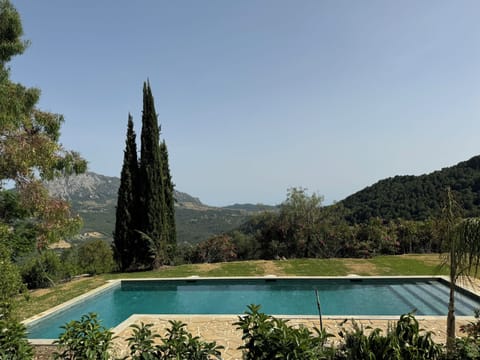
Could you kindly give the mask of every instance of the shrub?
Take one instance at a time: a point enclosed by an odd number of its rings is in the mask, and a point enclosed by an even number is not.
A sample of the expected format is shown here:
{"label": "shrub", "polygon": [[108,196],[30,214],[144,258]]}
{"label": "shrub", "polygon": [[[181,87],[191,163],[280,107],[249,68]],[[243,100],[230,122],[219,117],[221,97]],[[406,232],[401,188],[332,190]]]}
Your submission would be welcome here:
{"label": "shrub", "polygon": [[[20,274],[16,265],[12,263],[10,258],[11,252],[0,241],[0,319],[3,318],[6,313],[10,308],[12,304],[12,298],[24,290],[24,286]],[[0,233],[2,229],[0,225]]]}
{"label": "shrub", "polygon": [[74,276],[82,273],[82,272],[78,264],[78,246],[72,246],[71,248],[63,250],[60,257],[63,267],[63,271],[66,279],[70,279]]}
{"label": "shrub", "polygon": [[195,262],[204,263],[209,263],[224,262],[233,261],[237,259],[236,250],[231,238],[227,235],[220,235],[211,238],[207,240],[201,242],[196,245],[194,257]]}
{"label": "shrub", "polygon": [[153,334],[151,328],[154,324],[144,324],[143,321],[140,325],[134,324],[129,327],[133,328],[131,337],[127,339],[130,351],[130,355],[132,360],[145,360],[158,359],[160,354],[159,353],[159,349],[157,345],[154,345],[154,339],[160,337],[158,334]]}
{"label": "shrub", "polygon": [[61,352],[54,353],[55,359],[74,360],[107,360],[111,358],[109,352],[113,338],[113,333],[101,325],[95,313],[90,313],[87,315],[83,315],[79,321],[74,320],[61,327],[65,330],[54,343],[58,345]]}
{"label": "shrub", "polygon": [[99,274],[112,271],[114,264],[113,253],[111,246],[104,241],[99,239],[93,239],[95,240],[90,240],[80,245],[78,249],[78,265],[82,272],[93,274]]}
{"label": "shrub", "polygon": [[185,328],[187,325],[179,321],[169,321],[171,327],[167,329],[167,333],[165,337],[161,339],[162,344],[154,345],[154,339],[160,336],[157,334],[153,334],[151,330],[152,324],[132,325],[133,331],[132,337],[128,339],[130,351],[131,360],[140,360],[163,359],[167,360],[174,359],[205,360],[213,358],[221,359],[221,355],[220,351],[224,347],[216,345],[216,342],[204,342],[198,337],[193,337]]}
{"label": "shrub", "polygon": [[423,334],[420,333],[424,330],[419,328],[419,323],[412,313],[402,314],[393,332],[390,330],[390,335],[394,336],[398,341],[400,349],[401,359],[439,359],[442,353],[442,345],[435,343],[432,338],[432,332],[428,331]]}
{"label": "shrub", "polygon": [[448,359],[464,359],[468,360],[473,359],[480,359],[480,310],[475,310],[475,315],[476,321],[460,327],[460,331],[466,334],[466,337],[457,338],[455,342],[455,352],[448,355]]}
{"label": "shrub", "polygon": [[24,325],[15,320],[0,317],[0,359],[5,360],[29,360],[33,358],[33,349],[27,340],[26,329]]}
{"label": "shrub", "polygon": [[21,270],[22,278],[27,287],[31,289],[54,286],[57,281],[64,278],[64,273],[62,263],[58,255],[53,251],[49,250],[38,254],[30,259],[23,265]]}
{"label": "shrub", "polygon": [[[411,313],[401,316],[395,327],[389,327],[385,336],[381,335],[381,330],[377,328],[373,330],[369,327],[364,328],[353,321],[353,331],[343,329],[339,334],[344,341],[337,356],[340,359],[376,359],[409,360],[432,359],[439,359],[442,354],[442,346],[435,343],[431,337],[432,333],[427,331],[424,335],[420,334],[419,323]],[[364,330],[372,330],[367,336]]]}
{"label": "shrub", "polygon": [[324,359],[333,358],[335,352],[333,348],[326,346],[327,339],[333,335],[315,328],[316,336],[308,329],[304,327],[300,327],[296,328],[288,326],[286,320],[278,319],[260,312],[260,306],[256,305],[249,305],[245,316],[239,317],[238,321],[234,323],[243,333],[242,339],[245,344],[239,347],[243,351],[244,360],[256,360],[282,358],[295,360]]}

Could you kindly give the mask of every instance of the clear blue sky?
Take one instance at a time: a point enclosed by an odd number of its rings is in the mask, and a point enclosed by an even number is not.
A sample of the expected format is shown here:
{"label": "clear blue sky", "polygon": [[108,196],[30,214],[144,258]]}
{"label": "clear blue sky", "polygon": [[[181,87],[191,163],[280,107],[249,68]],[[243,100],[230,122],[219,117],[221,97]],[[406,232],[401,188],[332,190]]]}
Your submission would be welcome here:
{"label": "clear blue sky", "polygon": [[11,63],[13,80],[42,89],[40,108],[64,114],[66,120],[61,141],[67,148],[78,150],[89,162],[90,170],[110,176],[120,176],[128,112],[133,114],[137,134],[140,134],[143,80],[150,79],[164,138],[169,148],[172,177],[178,190],[190,193],[211,206],[245,202],[275,204],[284,201],[288,187],[301,186],[325,196],[326,203],[341,199],[385,177],[408,174],[418,175],[455,164],[480,153],[480,1],[412,0],[401,1],[315,0],[191,0],[107,1],[13,0],[21,15],[26,37],[32,43],[29,49]]}

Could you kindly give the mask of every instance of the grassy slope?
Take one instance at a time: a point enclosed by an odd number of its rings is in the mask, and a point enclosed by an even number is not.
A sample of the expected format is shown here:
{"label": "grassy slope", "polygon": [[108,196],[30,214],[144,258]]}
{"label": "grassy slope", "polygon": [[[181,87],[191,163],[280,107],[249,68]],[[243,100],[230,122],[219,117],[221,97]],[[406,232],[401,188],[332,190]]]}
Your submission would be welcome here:
{"label": "grassy slope", "polygon": [[132,273],[107,274],[83,279],[60,285],[54,288],[37,290],[30,294],[30,300],[20,300],[17,309],[19,319],[25,319],[104,284],[107,280],[121,278],[161,278],[184,277],[195,275],[204,277],[239,276],[262,276],[266,275],[291,276],[342,276],[350,274],[356,274],[365,276],[384,275],[446,275],[448,268],[439,268],[441,260],[438,254],[421,255],[381,256],[370,259],[297,259],[282,261],[251,261],[210,264],[185,265],[144,272]]}

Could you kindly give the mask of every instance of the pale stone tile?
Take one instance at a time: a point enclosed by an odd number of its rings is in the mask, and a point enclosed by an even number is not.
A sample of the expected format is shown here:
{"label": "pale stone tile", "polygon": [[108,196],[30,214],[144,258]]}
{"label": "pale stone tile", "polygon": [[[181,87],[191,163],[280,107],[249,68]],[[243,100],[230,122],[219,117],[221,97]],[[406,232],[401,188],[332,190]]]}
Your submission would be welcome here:
{"label": "pale stone tile", "polygon": [[[224,360],[241,360],[242,356],[241,351],[236,349],[242,344],[241,337],[241,331],[236,329],[232,324],[238,320],[238,316],[190,316],[174,315],[168,316],[162,315],[156,316],[138,315],[130,318],[130,324],[150,323],[154,324],[153,331],[163,336],[170,325],[168,320],[178,320],[187,324],[187,328],[194,336],[200,336],[203,341],[216,341],[218,345],[222,345],[226,348],[222,352],[222,356]],[[419,322],[422,329],[433,332],[433,339],[437,342],[445,343],[446,335],[446,321],[444,317],[430,317],[426,318],[418,317]],[[336,336],[331,341],[338,342],[339,338],[338,333],[342,327],[346,329],[352,329],[352,324],[350,320],[342,326],[339,324],[343,321],[343,317],[338,319],[323,319],[324,328]],[[373,328],[380,328],[385,334],[389,323],[395,323],[395,319],[358,319],[354,320],[360,325],[363,325],[364,329],[367,333],[372,330],[365,329],[367,326]],[[117,355],[122,356],[128,355],[128,346],[126,340],[130,335],[130,328],[126,327],[116,335],[115,344],[115,350]],[[319,322],[318,318],[300,318],[288,317],[290,325],[295,326],[303,325],[309,328],[319,327]],[[459,331],[460,326],[474,320],[473,318],[457,318],[456,324],[457,328],[457,336],[462,335]]]}

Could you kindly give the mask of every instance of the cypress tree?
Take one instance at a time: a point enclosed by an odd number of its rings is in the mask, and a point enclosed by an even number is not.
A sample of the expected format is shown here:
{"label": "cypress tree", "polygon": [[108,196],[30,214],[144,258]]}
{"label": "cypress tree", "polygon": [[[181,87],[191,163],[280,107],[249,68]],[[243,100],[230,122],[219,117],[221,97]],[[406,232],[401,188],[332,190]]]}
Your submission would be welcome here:
{"label": "cypress tree", "polygon": [[121,270],[123,271],[133,267],[135,261],[136,235],[135,231],[138,227],[136,214],[138,202],[137,198],[138,184],[137,186],[138,170],[138,166],[136,142],[136,137],[132,117],[129,113],[126,140],[126,146],[124,152],[124,157],[118,194],[116,212],[116,221],[114,233],[114,244],[113,244],[116,260]]}
{"label": "cypress tree", "polygon": [[165,223],[165,201],[163,185],[163,171],[161,160],[159,141],[159,136],[160,130],[158,125],[157,116],[154,105],[154,101],[149,82],[145,82],[143,88],[143,107],[141,140],[140,177],[140,208],[142,212],[140,222],[141,220],[141,240],[144,251],[142,261],[146,267],[155,267],[161,265],[165,262],[166,252],[166,235],[164,231]]}
{"label": "cypress tree", "polygon": [[175,205],[174,190],[174,185],[170,173],[168,155],[168,150],[165,141],[163,140],[160,145],[161,160],[163,171],[163,184],[165,204],[165,208],[164,215],[165,213],[164,224],[165,222],[164,230],[166,234],[166,238],[169,258],[171,261],[176,248],[176,237],[175,214],[174,203]]}

